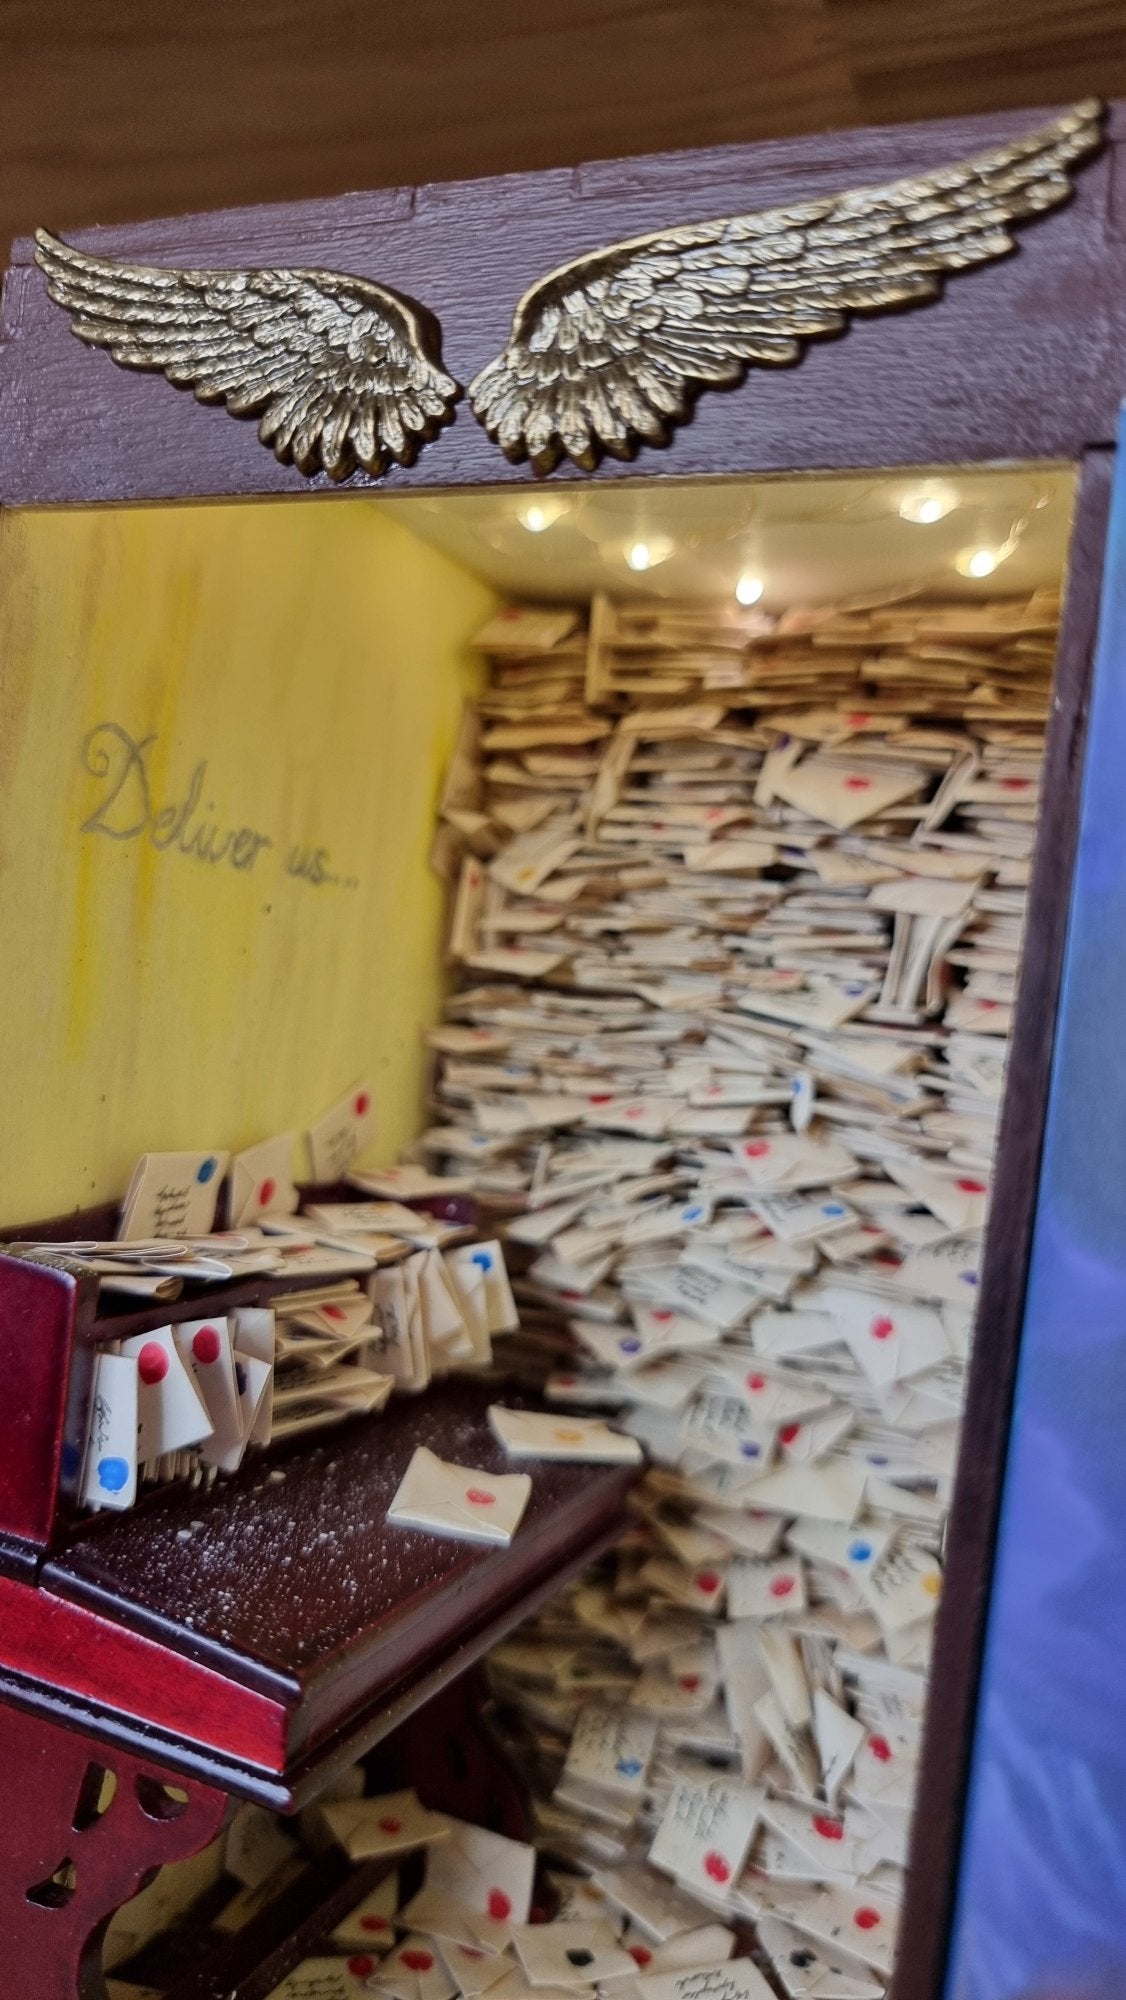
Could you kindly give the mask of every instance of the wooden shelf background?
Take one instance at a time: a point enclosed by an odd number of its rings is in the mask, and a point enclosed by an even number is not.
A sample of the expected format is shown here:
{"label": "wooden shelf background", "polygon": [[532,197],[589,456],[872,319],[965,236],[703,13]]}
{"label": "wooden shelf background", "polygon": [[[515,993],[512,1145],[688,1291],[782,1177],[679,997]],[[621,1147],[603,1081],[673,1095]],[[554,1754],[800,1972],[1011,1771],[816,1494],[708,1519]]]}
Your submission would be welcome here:
{"label": "wooden shelf background", "polygon": [[[0,263],[11,238],[43,222],[60,229],[384,186],[575,164],[582,160],[1052,103],[1089,94],[1126,95],[1126,44],[1120,0],[1029,0],[1019,9],[981,0],[714,0],[547,0],[534,10],[518,0],[385,0],[377,8],[346,0],[243,0],[138,9],[127,0],[7,0],[0,14]],[[513,272],[512,301],[533,272]]]}

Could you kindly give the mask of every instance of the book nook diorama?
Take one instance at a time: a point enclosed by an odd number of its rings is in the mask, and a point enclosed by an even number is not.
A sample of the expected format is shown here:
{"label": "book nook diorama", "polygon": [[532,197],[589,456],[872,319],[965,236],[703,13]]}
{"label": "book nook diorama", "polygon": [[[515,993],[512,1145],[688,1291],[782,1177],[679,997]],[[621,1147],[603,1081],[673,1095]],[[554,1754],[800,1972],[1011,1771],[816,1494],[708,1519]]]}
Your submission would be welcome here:
{"label": "book nook diorama", "polygon": [[[5,984],[0,1004],[9,1151],[0,1165],[0,1334],[9,1440],[0,1469],[0,1737],[33,1823],[0,1900],[6,1992],[118,2000],[874,2000],[908,1988],[903,1940],[925,1861],[915,1811],[948,1651],[972,1670],[943,1599],[969,1367],[991,1336],[984,1257],[1038,828],[1056,807],[1045,764],[1057,669],[1072,529],[1085,503],[1074,451],[902,453],[885,469],[822,449],[828,470],[678,456],[708,412],[734,411],[819,338],[898,306],[936,305],[883,323],[939,341],[949,295],[1037,256],[1039,217],[1101,173],[1102,110],[1090,104],[863,186],[699,222],[635,231],[536,282],[459,407],[455,313],[313,257],[250,256],[247,216],[186,259],[39,236],[14,267],[6,502],[0,526]],[[132,470],[75,486],[46,414],[55,371],[121,406],[99,449]],[[202,444],[181,489],[151,446],[179,423]],[[1047,1070],[1028,1069],[1030,1142],[1036,1149]],[[22,346],[34,322],[48,359],[28,387]],[[206,467],[231,450],[251,471],[228,487]],[[1037,960],[1049,1040],[1058,961]],[[468,455],[443,489],[441,456],[468,428]]]}

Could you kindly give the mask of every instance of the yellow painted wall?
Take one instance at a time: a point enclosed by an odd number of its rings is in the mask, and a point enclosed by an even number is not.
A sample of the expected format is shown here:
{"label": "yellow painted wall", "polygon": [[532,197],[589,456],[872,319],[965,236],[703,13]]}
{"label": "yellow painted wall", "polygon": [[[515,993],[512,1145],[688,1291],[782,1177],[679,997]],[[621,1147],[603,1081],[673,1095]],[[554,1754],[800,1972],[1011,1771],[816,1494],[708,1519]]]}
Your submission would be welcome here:
{"label": "yellow painted wall", "polygon": [[[380,1132],[368,1158],[390,1161],[419,1125],[422,1067],[420,1028],[439,1006],[441,891],[425,864],[437,787],[475,669],[464,642],[493,604],[483,585],[361,499],[0,515],[0,1221],[26,1220],[121,1194],[141,1151],[238,1146],[311,1121],[365,1072],[374,1078]],[[289,872],[293,848],[328,851],[319,868],[339,878],[317,884]],[[220,848],[232,830],[249,829],[215,861],[184,851],[209,823]]]}

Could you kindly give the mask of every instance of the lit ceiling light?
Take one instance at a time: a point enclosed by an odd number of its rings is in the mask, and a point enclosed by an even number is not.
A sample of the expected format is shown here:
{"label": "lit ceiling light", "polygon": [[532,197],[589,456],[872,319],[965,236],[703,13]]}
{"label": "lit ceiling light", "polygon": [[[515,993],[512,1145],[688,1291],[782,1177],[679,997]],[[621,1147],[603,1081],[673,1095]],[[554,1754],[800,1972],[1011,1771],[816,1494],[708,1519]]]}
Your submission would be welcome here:
{"label": "lit ceiling light", "polygon": [[1016,544],[1015,540],[1011,540],[998,546],[981,545],[963,549],[954,557],[954,567],[963,575],[970,578],[981,579],[988,577],[1012,554]]}
{"label": "lit ceiling light", "polygon": [[899,505],[899,513],[902,519],[914,524],[932,525],[946,517],[958,504],[957,495],[947,487],[933,483],[915,489],[904,495]]}
{"label": "lit ceiling light", "polygon": [[529,533],[538,534],[547,531],[566,509],[566,503],[556,502],[533,502],[521,508],[517,516],[521,524]]}
{"label": "lit ceiling light", "polygon": [[638,540],[627,547],[625,553],[625,559],[628,566],[636,572],[644,572],[660,564],[672,553],[673,543],[663,538],[651,538],[647,540]]}
{"label": "lit ceiling light", "polygon": [[752,574],[745,574],[738,579],[735,588],[735,597],[742,606],[752,606],[762,598],[765,588],[764,580],[760,576]]}

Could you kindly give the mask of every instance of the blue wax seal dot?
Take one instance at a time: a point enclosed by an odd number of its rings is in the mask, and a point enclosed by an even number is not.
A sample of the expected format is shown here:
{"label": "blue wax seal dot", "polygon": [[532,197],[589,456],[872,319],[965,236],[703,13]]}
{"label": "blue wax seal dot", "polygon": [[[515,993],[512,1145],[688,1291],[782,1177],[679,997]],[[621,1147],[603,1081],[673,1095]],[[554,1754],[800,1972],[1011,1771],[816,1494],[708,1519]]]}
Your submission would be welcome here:
{"label": "blue wax seal dot", "polygon": [[822,1205],[821,1212],[827,1217],[839,1217],[845,1215],[845,1210],[842,1204],[838,1203],[826,1203]]}
{"label": "blue wax seal dot", "polygon": [[248,1376],[244,1365],[240,1361],[235,1361],[235,1376],[237,1389],[240,1396],[245,1394],[248,1386]]}
{"label": "blue wax seal dot", "polygon": [[623,1775],[632,1777],[640,1774],[643,1767],[639,1759],[629,1757],[617,1759],[616,1770]]}
{"label": "blue wax seal dot", "polygon": [[620,1339],[618,1344],[621,1351],[625,1353],[632,1354],[641,1351],[642,1342],[637,1337],[626,1337]]}
{"label": "blue wax seal dot", "polygon": [[879,1467],[886,1466],[888,1462],[887,1456],[880,1454],[869,1454],[867,1463]]}
{"label": "blue wax seal dot", "polygon": [[849,1548],[847,1552],[849,1559],[856,1562],[865,1562],[871,1559],[872,1553],[871,1545],[863,1541],[856,1541]]}
{"label": "blue wax seal dot", "polygon": [[758,1444],[751,1441],[744,1441],[740,1447],[742,1455],[748,1458],[757,1458],[760,1454],[760,1448]]}
{"label": "blue wax seal dot", "polygon": [[210,1157],[202,1162],[197,1171],[196,1179],[199,1184],[205,1185],[213,1178],[218,1166],[218,1160],[214,1157]]}
{"label": "blue wax seal dot", "polygon": [[478,1249],[471,1254],[471,1262],[477,1267],[486,1272],[492,1269],[492,1258],[491,1253],[483,1249]]}
{"label": "blue wax seal dot", "polygon": [[472,1134],[471,1139],[472,1145],[479,1147],[487,1143],[487,1136],[483,1134]]}
{"label": "blue wax seal dot", "polygon": [[121,1491],[127,1484],[129,1476],[129,1467],[127,1461],[119,1457],[107,1457],[100,1460],[97,1467],[97,1477],[99,1485],[108,1492],[116,1493]]}
{"label": "blue wax seal dot", "polygon": [[685,1209],[682,1213],[682,1220],[690,1223],[701,1219],[704,1210],[699,1206],[692,1206]]}
{"label": "blue wax seal dot", "polygon": [[976,1272],[964,1271],[959,1274],[961,1281],[971,1286],[976,1286],[978,1281]]}
{"label": "blue wax seal dot", "polygon": [[799,1095],[803,1088],[803,1079],[799,1077],[793,1077],[791,1084],[791,1094],[795,1096]]}
{"label": "blue wax seal dot", "polygon": [[862,983],[852,982],[846,984],[844,988],[846,995],[854,997],[863,993],[865,989]]}

